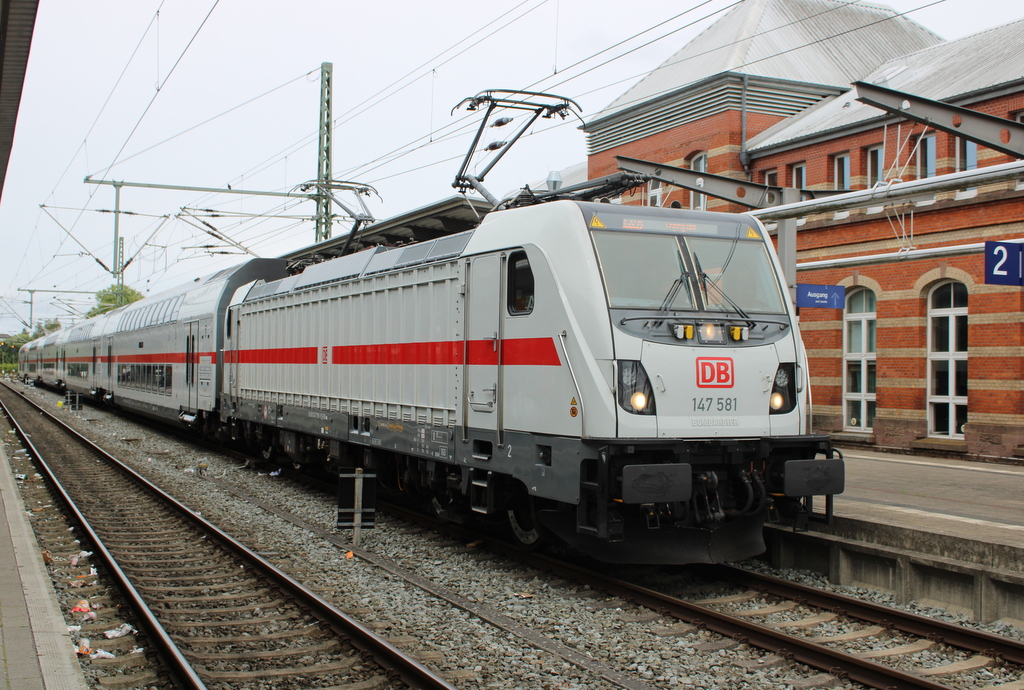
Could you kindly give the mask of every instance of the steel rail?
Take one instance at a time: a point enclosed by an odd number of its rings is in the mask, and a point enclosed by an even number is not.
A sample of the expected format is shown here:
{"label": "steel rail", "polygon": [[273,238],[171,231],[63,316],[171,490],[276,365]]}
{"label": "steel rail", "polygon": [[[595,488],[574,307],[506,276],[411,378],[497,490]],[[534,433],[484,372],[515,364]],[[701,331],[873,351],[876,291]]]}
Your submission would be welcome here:
{"label": "steel rail", "polygon": [[709,573],[719,572],[730,581],[742,583],[754,589],[874,623],[886,628],[890,628],[979,653],[990,657],[1024,665],[1024,642],[934,619],[835,593],[726,565],[702,566]]}
{"label": "steel rail", "polygon": [[[192,524],[205,531],[225,549],[259,571],[275,584],[293,596],[331,627],[337,633],[347,636],[354,647],[371,655],[383,668],[394,672],[410,687],[426,690],[457,690],[457,688],[346,614],[172,497],[58,418],[38,406],[19,392],[5,384],[7,388],[41,412],[46,418],[120,472],[156,496]],[[141,599],[110,554],[104,548],[105,560],[121,575],[134,597]],[[152,619],[169,643],[174,645],[154,616]],[[97,535],[89,527],[89,536],[97,545],[101,543]],[[78,510],[73,509],[77,518],[88,524]],[[199,685],[191,686],[200,689],[206,688],[197,677]],[[61,488],[69,505],[74,505]],[[55,484],[57,479],[48,471]]]}
{"label": "steel rail", "polygon": [[[157,647],[159,654],[181,686],[190,690],[206,690],[206,686],[173,641],[129,579],[55,475],[42,455],[4,401],[0,399],[0,407],[28,452],[69,510],[84,536],[90,543],[103,562],[147,634]],[[40,409],[17,391],[4,384],[10,390],[35,408]],[[46,416],[51,416],[46,411],[40,410]]]}
{"label": "steel rail", "polygon": [[[487,547],[533,567],[572,581],[580,582],[646,608],[770,652],[782,657],[879,690],[949,690],[949,686],[865,659],[770,628],[630,583],[554,558],[533,552],[528,552],[491,537],[483,537]],[[438,523],[426,516],[391,504],[383,504],[391,514],[438,529]],[[479,534],[449,523],[441,523],[440,529],[450,534],[468,538],[481,539]]]}

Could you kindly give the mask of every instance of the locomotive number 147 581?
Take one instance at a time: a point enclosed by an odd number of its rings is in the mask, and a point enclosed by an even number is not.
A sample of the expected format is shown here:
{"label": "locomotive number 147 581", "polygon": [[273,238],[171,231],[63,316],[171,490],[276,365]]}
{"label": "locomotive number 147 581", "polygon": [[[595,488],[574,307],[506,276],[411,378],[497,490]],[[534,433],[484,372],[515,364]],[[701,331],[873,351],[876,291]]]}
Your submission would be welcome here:
{"label": "locomotive number 147 581", "polygon": [[735,397],[692,397],[693,411],[711,412],[712,411],[725,412],[738,410],[738,399]]}

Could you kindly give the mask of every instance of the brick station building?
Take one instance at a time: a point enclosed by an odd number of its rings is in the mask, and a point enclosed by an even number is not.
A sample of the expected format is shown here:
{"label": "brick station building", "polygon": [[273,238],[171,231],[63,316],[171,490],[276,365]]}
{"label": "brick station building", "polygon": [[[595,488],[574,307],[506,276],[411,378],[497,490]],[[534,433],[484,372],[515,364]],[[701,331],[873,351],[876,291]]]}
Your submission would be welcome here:
{"label": "brick station building", "polygon": [[[1012,157],[855,101],[850,84],[861,81],[1024,123],[1024,19],[954,41],[946,41],[888,8],[824,0],[745,0],[587,123],[589,179],[615,172],[617,154],[772,185],[810,189],[861,189],[1011,162]],[[1024,335],[1021,287],[986,285],[983,241],[1024,239],[1024,177],[918,199],[806,216],[797,222],[797,282],[845,286],[845,309],[801,309],[800,323],[810,362],[815,430],[831,433],[837,440],[878,448],[960,455],[969,459],[1021,458],[1024,454]],[[737,212],[745,207],[653,182],[621,203],[641,203]]]}

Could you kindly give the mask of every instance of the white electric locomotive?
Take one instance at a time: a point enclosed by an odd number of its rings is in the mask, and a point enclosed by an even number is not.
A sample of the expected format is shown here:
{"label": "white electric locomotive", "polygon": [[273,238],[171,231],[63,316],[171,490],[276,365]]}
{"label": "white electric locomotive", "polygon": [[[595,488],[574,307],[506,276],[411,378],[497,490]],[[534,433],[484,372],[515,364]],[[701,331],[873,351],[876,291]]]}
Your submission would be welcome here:
{"label": "white electric locomotive", "polygon": [[[310,266],[300,274],[284,277],[281,262],[249,262],[232,273],[112,312],[90,351],[67,360],[91,365],[63,380],[88,379],[90,390],[144,413],[175,418],[256,446],[268,457],[283,452],[295,463],[371,468],[381,486],[401,490],[450,519],[501,519],[524,545],[549,536],[602,560],[641,563],[719,562],[763,552],[762,526],[773,509],[805,510],[810,497],[843,491],[843,466],[826,437],[809,434],[810,403],[806,359],[777,259],[764,227],[751,216],[572,201],[555,202],[489,213],[473,231],[395,248],[375,247]],[[196,300],[206,294],[203,316],[156,309],[157,300]],[[126,316],[148,309],[160,323]],[[28,375],[34,348],[25,347],[22,363]],[[208,384],[204,394],[189,398],[192,384]]]}
{"label": "white electric locomotive", "polygon": [[379,481],[423,498],[436,512],[459,519],[476,514],[500,516],[526,544],[546,532],[600,559],[637,562],[711,562],[745,557],[763,551],[761,529],[770,505],[843,490],[843,471],[826,437],[808,435],[807,369],[795,318],[779,280],[780,269],[763,226],[750,216],[562,201],[491,213],[471,232],[393,249],[374,248],[316,265],[300,275],[256,286],[230,306],[220,414],[232,424],[303,463],[328,455],[343,466],[374,467]]}

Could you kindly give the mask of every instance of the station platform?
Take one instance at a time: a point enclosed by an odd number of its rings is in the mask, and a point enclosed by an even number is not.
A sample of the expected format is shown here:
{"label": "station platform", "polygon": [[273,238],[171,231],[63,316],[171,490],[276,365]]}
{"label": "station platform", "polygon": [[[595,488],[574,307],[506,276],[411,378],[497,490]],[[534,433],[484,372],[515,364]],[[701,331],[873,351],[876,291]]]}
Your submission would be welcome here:
{"label": "station platform", "polygon": [[871,522],[879,522],[976,541],[1024,549],[1024,466],[873,452],[856,449],[842,449],[846,467],[846,491],[835,497],[834,511],[837,516]]}
{"label": "station platform", "polygon": [[3,524],[0,528],[0,687],[21,690],[87,690],[88,686],[76,656],[72,640],[54,594],[51,583],[4,449],[0,445],[0,516]]}
{"label": "station platform", "polygon": [[[899,602],[938,608],[983,623],[1002,623],[1024,629],[1024,502],[1024,467],[1000,464],[846,449],[844,455],[846,474],[846,492],[834,497],[832,523],[810,519],[803,530],[778,523],[766,526],[767,559],[776,567],[813,571],[823,575],[833,584],[868,588],[890,593]],[[821,518],[822,500],[815,507]]]}

